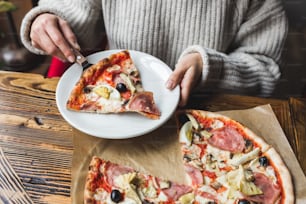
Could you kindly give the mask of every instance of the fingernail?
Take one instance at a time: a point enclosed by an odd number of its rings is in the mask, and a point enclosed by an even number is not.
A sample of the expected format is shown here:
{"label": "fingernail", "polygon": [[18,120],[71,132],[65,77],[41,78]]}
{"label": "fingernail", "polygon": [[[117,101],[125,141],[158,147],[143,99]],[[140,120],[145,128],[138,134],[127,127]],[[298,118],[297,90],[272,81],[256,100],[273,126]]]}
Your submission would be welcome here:
{"label": "fingernail", "polygon": [[169,89],[173,89],[175,85],[174,84],[172,80],[168,80],[166,83],[166,87]]}
{"label": "fingernail", "polygon": [[73,56],[68,56],[68,58],[69,62],[74,63],[74,59],[75,60]]}
{"label": "fingernail", "polygon": [[75,41],[74,46],[75,48],[79,50],[80,50],[80,45],[76,42]]}

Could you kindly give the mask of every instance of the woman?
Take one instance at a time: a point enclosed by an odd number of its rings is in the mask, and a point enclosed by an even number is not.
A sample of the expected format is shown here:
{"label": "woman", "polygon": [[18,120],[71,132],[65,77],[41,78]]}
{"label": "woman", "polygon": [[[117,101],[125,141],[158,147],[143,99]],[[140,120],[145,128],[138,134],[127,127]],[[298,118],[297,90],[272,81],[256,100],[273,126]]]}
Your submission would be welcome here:
{"label": "woman", "polygon": [[169,89],[173,89],[178,84],[181,88],[181,96],[180,105],[183,106],[187,103],[190,93],[196,90],[208,92],[233,92],[243,94],[254,94],[262,96],[270,96],[280,76],[279,64],[282,50],[287,33],[288,26],[286,17],[281,0],[127,0],[51,0],[41,0],[38,6],[29,11],[22,22],[21,31],[22,41],[27,48],[34,53],[52,55],[74,63],[74,56],[70,49],[70,45],[83,50],[91,50],[99,46],[102,38],[107,35],[109,49],[128,49],[142,51],[158,57],[174,69],[166,84]]}

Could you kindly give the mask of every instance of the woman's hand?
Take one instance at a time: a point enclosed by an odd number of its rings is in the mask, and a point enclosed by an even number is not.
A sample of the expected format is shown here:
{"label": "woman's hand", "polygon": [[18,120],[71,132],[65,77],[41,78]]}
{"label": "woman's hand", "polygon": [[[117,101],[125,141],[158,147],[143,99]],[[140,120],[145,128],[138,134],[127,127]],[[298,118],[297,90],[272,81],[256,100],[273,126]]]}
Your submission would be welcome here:
{"label": "woman's hand", "polygon": [[33,46],[44,51],[49,55],[56,56],[64,61],[67,59],[71,62],[75,62],[75,56],[70,47],[73,46],[77,49],[81,49],[77,42],[76,36],[75,36],[67,22],[61,18],[52,14],[46,13],[38,16],[33,22],[31,28],[30,35],[31,41]]}
{"label": "woman's hand", "polygon": [[171,75],[170,76],[166,84],[166,86],[169,90],[173,89],[178,85],[180,85],[180,89],[181,95],[179,106],[185,106],[187,103],[192,90],[193,90],[201,78],[203,66],[203,64],[201,56],[199,53],[193,53],[183,56],[177,64],[175,69]]}

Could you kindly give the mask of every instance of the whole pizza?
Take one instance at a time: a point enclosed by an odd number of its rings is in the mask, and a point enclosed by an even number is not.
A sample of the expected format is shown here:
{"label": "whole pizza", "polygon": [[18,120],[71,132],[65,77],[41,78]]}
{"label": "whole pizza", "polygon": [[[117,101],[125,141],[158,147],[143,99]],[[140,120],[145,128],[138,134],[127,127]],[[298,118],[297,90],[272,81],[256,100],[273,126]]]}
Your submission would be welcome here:
{"label": "whole pizza", "polygon": [[153,203],[168,204],[287,204],[294,203],[293,187],[290,173],[276,150],[246,127],[234,120],[219,114],[200,110],[181,110],[176,113],[178,135],[178,139],[181,145],[181,154],[186,174],[187,184],[180,184],[139,172],[129,167],[113,163],[97,157],[92,159],[87,176],[84,197],[84,203],[105,204],[121,203],[130,204],[149,204]]}

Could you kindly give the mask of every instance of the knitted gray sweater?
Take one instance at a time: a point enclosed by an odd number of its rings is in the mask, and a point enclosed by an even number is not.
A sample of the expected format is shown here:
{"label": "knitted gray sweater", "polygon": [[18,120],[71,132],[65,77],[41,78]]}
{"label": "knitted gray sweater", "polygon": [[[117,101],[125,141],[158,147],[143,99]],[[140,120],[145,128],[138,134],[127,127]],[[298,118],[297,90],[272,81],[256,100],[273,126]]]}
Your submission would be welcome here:
{"label": "knitted gray sweater", "polygon": [[198,52],[202,55],[203,65],[202,82],[198,85],[198,90],[213,92],[233,92],[243,94],[255,94],[263,96],[271,95],[280,76],[279,64],[282,50],[287,33],[288,24],[281,0],[86,0],[51,0],[41,0],[38,6],[29,11],[23,20],[21,28],[21,38],[23,43],[30,51],[40,54],[44,54],[44,52],[35,48],[31,44],[29,35],[31,23],[36,16],[45,12],[53,13],[67,20],[76,34],[80,45],[84,49],[96,47],[102,36],[106,33],[110,49],[128,49],[142,51],[156,56],[173,68],[181,56],[193,52]]}

